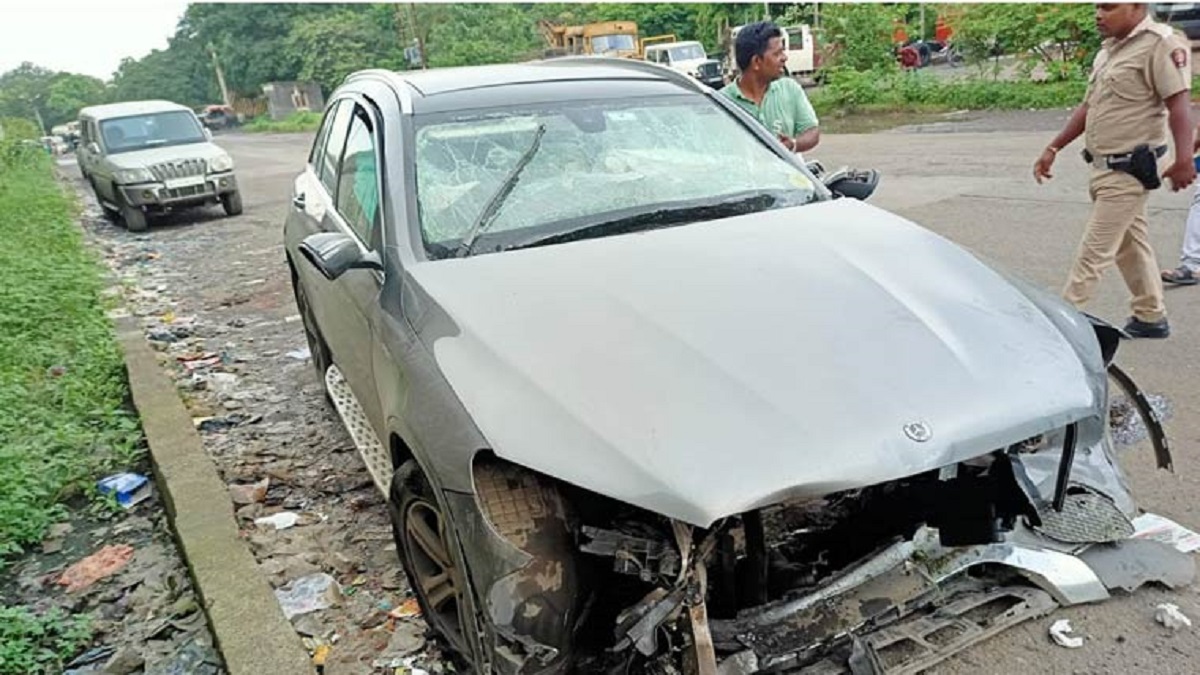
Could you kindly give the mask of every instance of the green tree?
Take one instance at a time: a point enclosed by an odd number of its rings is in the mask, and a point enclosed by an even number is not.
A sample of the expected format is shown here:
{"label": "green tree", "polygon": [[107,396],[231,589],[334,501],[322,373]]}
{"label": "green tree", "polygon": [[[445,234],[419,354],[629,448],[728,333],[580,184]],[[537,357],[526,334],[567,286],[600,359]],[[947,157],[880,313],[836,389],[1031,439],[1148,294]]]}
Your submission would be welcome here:
{"label": "green tree", "polygon": [[202,44],[192,38],[178,34],[169,40],[167,49],[154,51],[140,59],[127,58],[122,61],[113,79],[112,100],[119,101],[153,99],[165,99],[184,105],[195,106],[219,100],[219,93],[212,63]]}
{"label": "green tree", "polygon": [[955,40],[978,62],[993,57],[993,75],[998,74],[1000,54],[1010,54],[1021,60],[1027,72],[1040,64],[1052,79],[1068,79],[1079,76],[1090,64],[1090,58],[1099,47],[1099,38],[1094,21],[1094,9],[1091,5],[1069,4],[1004,4],[974,4],[964,10],[960,24],[956,29]]}
{"label": "green tree", "polygon": [[400,64],[397,35],[363,11],[341,10],[332,13],[301,16],[295,18],[291,31],[283,45],[298,65],[297,75],[300,79],[317,81],[328,93],[335,89],[347,75],[357,70],[369,68],[399,68]]}
{"label": "green tree", "polygon": [[102,80],[91,76],[69,73],[58,73],[50,82],[46,103],[47,112],[45,122],[51,127],[76,119],[79,110],[84,107],[107,102],[109,94],[108,88]]}
{"label": "green tree", "polygon": [[822,4],[821,14],[822,24],[821,43],[835,45],[835,60],[838,67],[859,71],[895,69],[896,63],[893,49],[892,36],[895,20],[904,16],[907,8],[901,5],[840,3]]}
{"label": "green tree", "polygon": [[296,17],[334,12],[343,8],[335,5],[254,3],[197,3],[189,5],[175,35],[206,50],[210,46],[217,52],[228,86],[232,91],[249,96],[261,95],[261,85],[269,81],[295,79],[301,65],[298,54],[284,47]]}
{"label": "green tree", "polygon": [[35,120],[44,133],[48,128],[46,121],[49,111],[47,104],[50,86],[55,76],[54,72],[26,61],[16,68],[0,75],[0,117],[22,118]]}

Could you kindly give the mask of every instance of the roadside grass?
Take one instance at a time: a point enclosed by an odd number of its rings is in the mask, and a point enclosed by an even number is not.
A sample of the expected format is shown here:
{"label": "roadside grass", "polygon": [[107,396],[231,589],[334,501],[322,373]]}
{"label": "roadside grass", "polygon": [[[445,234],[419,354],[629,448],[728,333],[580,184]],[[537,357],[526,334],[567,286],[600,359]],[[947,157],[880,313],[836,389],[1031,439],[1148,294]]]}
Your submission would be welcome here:
{"label": "roadside grass", "polygon": [[301,111],[292,114],[281,120],[275,121],[266,116],[259,116],[244,125],[243,130],[254,133],[285,133],[308,132],[318,130],[322,117],[322,112]]}
{"label": "roadside grass", "polygon": [[40,542],[50,525],[66,518],[66,501],[91,496],[93,509],[111,509],[111,499],[99,499],[93,482],[105,472],[133,467],[142,455],[140,424],[130,408],[122,360],[100,297],[102,281],[99,263],[86,251],[76,222],[76,203],[53,178],[49,157],[36,149],[0,141],[0,231],[5,239],[0,251],[0,573],[12,558]]}
{"label": "roadside grass", "polygon": [[92,632],[91,619],[85,615],[70,616],[57,609],[38,615],[23,607],[0,607],[0,675],[29,675],[35,673],[47,673],[62,672],[63,665],[90,641]]}

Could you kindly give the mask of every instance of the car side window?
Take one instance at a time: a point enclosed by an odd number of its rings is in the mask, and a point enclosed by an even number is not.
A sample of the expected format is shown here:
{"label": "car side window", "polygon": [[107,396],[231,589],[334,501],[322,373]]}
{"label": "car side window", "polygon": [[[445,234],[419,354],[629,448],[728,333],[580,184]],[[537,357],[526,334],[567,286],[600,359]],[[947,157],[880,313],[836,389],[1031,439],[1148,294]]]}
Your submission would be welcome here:
{"label": "car side window", "polygon": [[315,172],[319,173],[324,149],[334,117],[340,102],[335,102],[328,110],[312,146],[308,160]]}
{"label": "car side window", "polygon": [[329,133],[324,148],[319,173],[321,182],[327,189],[331,196],[335,196],[337,171],[339,163],[345,143],[352,109],[353,105],[348,102],[341,102],[338,107],[332,119]]}
{"label": "car side window", "polygon": [[377,171],[377,160],[374,124],[366,110],[360,105],[354,105],[338,178],[336,208],[350,227],[365,244],[370,245],[380,220],[380,210]]}

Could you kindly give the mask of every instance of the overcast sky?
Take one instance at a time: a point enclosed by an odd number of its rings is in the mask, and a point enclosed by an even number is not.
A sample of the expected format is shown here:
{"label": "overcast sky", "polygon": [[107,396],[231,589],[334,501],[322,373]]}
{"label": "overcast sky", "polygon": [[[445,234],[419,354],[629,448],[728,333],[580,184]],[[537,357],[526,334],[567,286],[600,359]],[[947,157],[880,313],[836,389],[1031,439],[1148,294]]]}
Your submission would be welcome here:
{"label": "overcast sky", "polygon": [[6,72],[26,61],[53,70],[80,73],[109,80],[124,57],[142,58],[154,48],[163,49],[189,3],[185,0],[4,0],[0,14],[0,73]]}

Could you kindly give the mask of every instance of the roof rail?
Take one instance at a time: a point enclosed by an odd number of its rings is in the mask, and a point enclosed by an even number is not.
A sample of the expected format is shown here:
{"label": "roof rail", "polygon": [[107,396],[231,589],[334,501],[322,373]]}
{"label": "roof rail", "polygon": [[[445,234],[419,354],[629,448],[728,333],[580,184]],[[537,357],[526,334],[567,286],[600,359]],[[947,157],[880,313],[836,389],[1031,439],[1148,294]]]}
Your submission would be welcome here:
{"label": "roof rail", "polygon": [[694,78],[668,67],[640,60],[625,58],[597,56],[566,56],[543,60],[542,62],[551,65],[557,64],[578,65],[601,64],[623,68],[644,73],[657,75],[702,93],[709,93],[711,89]]}

